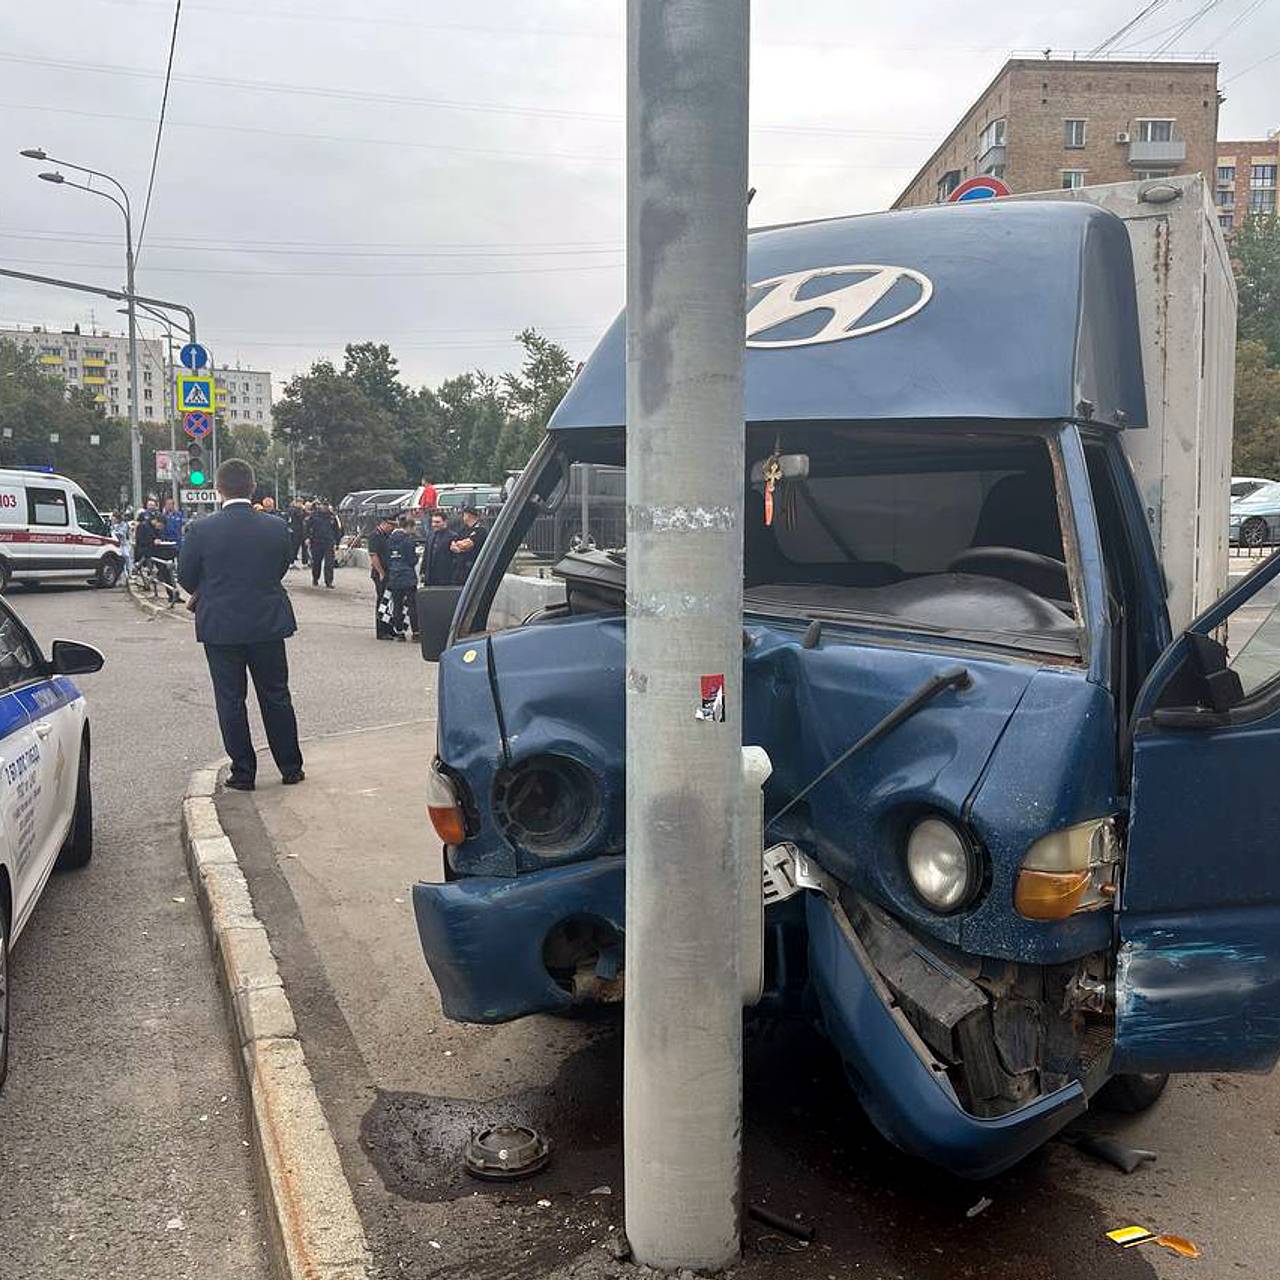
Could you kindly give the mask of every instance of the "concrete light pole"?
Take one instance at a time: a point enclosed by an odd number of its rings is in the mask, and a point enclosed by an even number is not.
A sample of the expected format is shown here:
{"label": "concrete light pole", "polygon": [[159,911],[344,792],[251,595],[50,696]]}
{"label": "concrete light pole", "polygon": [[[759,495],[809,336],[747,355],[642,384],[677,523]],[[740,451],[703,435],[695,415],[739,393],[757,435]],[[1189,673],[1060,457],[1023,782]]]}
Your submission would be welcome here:
{"label": "concrete light pole", "polygon": [[649,1266],[717,1270],[735,1261],[740,1248],[742,1087],[742,626],[743,391],[749,1],[745,0],[627,0],[627,809],[624,1112],[626,1229],[636,1260]]}
{"label": "concrete light pole", "polygon": [[67,185],[109,200],[121,211],[125,222],[127,279],[125,300],[128,310],[128,332],[131,387],[130,403],[131,471],[134,509],[138,509],[142,503],[141,440],[139,420],[139,400],[141,396],[137,342],[135,260],[132,233],[131,205],[127,191],[117,179],[101,171],[51,157],[39,148],[23,149],[20,154],[27,158],[51,162],[110,182],[120,194],[120,199],[87,183],[69,182],[61,172],[44,172],[39,175],[40,179],[59,185]]}

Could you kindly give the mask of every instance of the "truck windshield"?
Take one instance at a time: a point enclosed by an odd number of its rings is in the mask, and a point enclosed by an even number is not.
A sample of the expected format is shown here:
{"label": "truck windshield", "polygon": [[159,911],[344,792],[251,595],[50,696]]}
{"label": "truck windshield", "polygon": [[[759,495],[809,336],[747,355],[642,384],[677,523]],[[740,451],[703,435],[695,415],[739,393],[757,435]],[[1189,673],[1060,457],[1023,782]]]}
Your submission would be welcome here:
{"label": "truck windshield", "polygon": [[[948,429],[824,424],[748,431],[744,503],[744,605],[747,613],[802,619],[816,617],[932,633],[1076,657],[1082,649],[1060,521],[1057,482],[1046,436],[956,425]],[[572,439],[564,441],[554,468],[558,480],[522,523],[521,547],[512,568],[543,566],[568,582],[568,612],[622,607],[625,558],[625,472],[620,455],[594,445],[594,461],[571,461]],[[573,589],[590,578],[590,592]]]}

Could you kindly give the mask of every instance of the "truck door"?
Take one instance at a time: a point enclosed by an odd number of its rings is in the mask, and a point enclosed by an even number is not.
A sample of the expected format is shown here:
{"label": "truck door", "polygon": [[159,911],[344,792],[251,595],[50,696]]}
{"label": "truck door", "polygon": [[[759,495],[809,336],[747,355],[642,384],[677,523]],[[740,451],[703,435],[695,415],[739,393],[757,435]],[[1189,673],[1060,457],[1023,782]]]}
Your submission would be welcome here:
{"label": "truck door", "polygon": [[1133,717],[1130,825],[1119,912],[1114,1069],[1120,1073],[1271,1069],[1280,1054],[1280,609],[1279,552],[1202,614],[1160,657],[1139,694]]}

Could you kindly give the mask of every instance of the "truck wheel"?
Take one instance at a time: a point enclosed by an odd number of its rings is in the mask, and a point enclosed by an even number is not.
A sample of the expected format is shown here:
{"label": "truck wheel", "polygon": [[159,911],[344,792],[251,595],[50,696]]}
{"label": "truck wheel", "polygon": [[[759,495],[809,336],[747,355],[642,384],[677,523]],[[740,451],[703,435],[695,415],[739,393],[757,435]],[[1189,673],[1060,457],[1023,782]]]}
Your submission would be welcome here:
{"label": "truck wheel", "polygon": [[91,581],[94,586],[102,588],[112,588],[117,584],[120,578],[122,565],[120,559],[114,555],[107,555],[102,559],[94,576]]}
{"label": "truck wheel", "polygon": [[90,862],[93,851],[93,819],[89,745],[87,740],[82,741],[78,771],[75,804],[71,825],[56,862],[57,870],[63,870],[81,868]]}
{"label": "truck wheel", "polygon": [[1240,533],[1240,540],[1242,544],[1251,547],[1259,547],[1265,545],[1269,539],[1269,528],[1266,520],[1260,517],[1252,517],[1243,523]]}
{"label": "truck wheel", "polygon": [[1166,1089],[1169,1079],[1168,1074],[1120,1074],[1111,1078],[1096,1095],[1096,1102],[1102,1108],[1125,1114],[1135,1114],[1145,1111],[1155,1104]]}

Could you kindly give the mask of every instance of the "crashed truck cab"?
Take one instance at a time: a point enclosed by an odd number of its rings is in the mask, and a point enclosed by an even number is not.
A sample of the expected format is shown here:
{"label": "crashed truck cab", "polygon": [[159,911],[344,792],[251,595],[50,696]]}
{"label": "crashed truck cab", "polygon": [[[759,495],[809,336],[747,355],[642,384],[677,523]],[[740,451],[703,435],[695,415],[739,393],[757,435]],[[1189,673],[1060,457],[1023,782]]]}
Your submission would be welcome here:
{"label": "crashed truck cab", "polygon": [[[1280,651],[1276,622],[1267,619],[1238,656],[1220,638],[1280,566],[1270,563],[1199,618],[1171,626],[1162,566],[1124,442],[1149,428],[1131,244],[1121,219],[1083,202],[996,202],[847,218],[752,233],[748,246],[742,742],[768,751],[764,841],[783,879],[802,872],[803,892],[767,894],[764,1011],[813,1017],[829,1037],[866,1112],[899,1147],[970,1177],[1007,1168],[1081,1112],[1110,1077],[1135,1082],[1170,1071],[1269,1069],[1280,1050]],[[445,843],[446,883],[415,886],[414,905],[424,953],[451,1019],[487,1023],[624,996],[626,979],[624,772],[625,584],[625,341],[619,318],[576,381],[493,530],[457,608],[439,667],[438,749],[429,802]],[[528,617],[499,619],[495,602],[517,550],[550,525],[594,538],[556,547],[557,594]],[[579,491],[589,482],[602,494],[579,529]]]}

